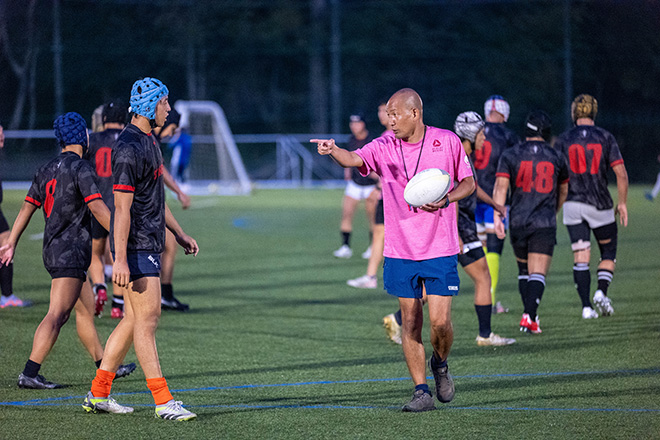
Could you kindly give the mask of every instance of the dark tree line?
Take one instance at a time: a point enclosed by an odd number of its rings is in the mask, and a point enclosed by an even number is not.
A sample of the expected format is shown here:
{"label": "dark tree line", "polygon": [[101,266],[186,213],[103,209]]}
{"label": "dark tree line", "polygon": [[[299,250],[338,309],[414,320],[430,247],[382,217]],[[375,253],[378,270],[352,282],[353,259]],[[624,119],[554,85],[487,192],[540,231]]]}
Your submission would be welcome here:
{"label": "dark tree line", "polygon": [[[235,133],[293,133],[326,131],[332,127],[333,108],[344,118],[358,108],[372,117],[374,130],[378,128],[375,113],[376,103],[401,87],[414,87],[425,101],[425,120],[435,126],[450,127],[456,114],[469,108],[482,112],[484,99],[495,93],[508,97],[512,107],[510,126],[518,130],[528,110],[539,107],[551,113],[557,133],[566,128],[566,53],[565,0],[405,0],[235,0],[231,1],[189,0],[60,0],[62,91],[64,111],[75,110],[88,117],[99,104],[118,95],[127,99],[132,82],[140,76],[157,76],[169,85],[172,99],[210,99],[221,104]],[[590,93],[598,97],[601,109],[598,122],[618,137],[633,180],[650,180],[656,171],[655,156],[660,150],[660,38],[656,37],[660,14],[660,1],[573,0],[569,2],[571,94]],[[8,128],[50,128],[55,111],[56,87],[54,68],[54,1],[4,0],[0,3],[0,121]],[[341,101],[332,100],[332,19],[338,10]]]}

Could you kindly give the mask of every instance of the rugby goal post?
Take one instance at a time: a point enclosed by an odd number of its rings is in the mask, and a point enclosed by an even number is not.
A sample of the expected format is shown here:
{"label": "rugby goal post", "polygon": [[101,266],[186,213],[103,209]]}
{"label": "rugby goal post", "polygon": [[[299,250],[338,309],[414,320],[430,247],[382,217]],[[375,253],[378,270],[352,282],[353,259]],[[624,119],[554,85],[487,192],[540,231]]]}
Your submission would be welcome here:
{"label": "rugby goal post", "polygon": [[183,128],[192,138],[192,145],[187,173],[189,177],[181,186],[190,194],[197,195],[246,195],[251,192],[252,186],[224,113],[219,104],[212,101],[190,101],[178,100],[173,106],[181,115],[179,126]]}

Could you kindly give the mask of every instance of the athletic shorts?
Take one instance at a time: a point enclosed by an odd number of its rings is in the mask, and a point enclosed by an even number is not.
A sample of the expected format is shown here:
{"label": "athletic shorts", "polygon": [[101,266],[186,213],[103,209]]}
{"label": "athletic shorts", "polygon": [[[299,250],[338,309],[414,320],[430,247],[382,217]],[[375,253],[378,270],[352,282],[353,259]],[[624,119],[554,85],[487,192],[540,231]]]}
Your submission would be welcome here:
{"label": "athletic shorts", "polygon": [[363,186],[357,184],[351,180],[352,181],[348,181],[344,195],[356,200],[362,200],[367,198],[371,193],[375,187],[375,185],[371,185]]}
{"label": "athletic shorts", "polygon": [[375,224],[384,224],[384,212],[383,199],[381,198],[378,202],[376,209],[375,216]]}
{"label": "athletic shorts", "polygon": [[[475,212],[475,222],[477,226],[477,231],[480,233],[485,231],[485,229],[490,229],[494,228],[494,208],[491,206],[485,203],[477,201]],[[508,229],[508,224],[506,216],[503,220],[505,228]],[[507,205],[507,213],[509,208]]]}
{"label": "athletic shorts", "polygon": [[482,245],[480,241],[475,241],[473,242],[464,244],[463,249],[463,253],[458,255],[458,261],[463,268],[485,257],[485,253]]}
{"label": "athletic shorts", "polygon": [[[161,268],[160,257],[160,253],[154,253],[143,251],[145,252],[131,252],[127,253],[127,261],[130,273],[130,282],[145,277],[159,277]],[[115,260],[115,255],[114,252],[112,253],[113,261]]]}
{"label": "athletic shorts", "polygon": [[577,225],[585,221],[592,230],[615,222],[616,221],[615,216],[614,209],[599,210],[595,207],[591,205],[579,202],[571,201],[566,201],[563,206],[563,225]]}
{"label": "athletic shorts", "polygon": [[2,233],[10,230],[10,228],[6,219],[0,208],[0,233]]}
{"label": "athletic shorts", "polygon": [[459,293],[460,281],[457,269],[457,255],[418,261],[385,257],[383,277],[385,290],[391,295],[404,298],[423,298],[423,288],[425,284],[427,295],[455,296]]}
{"label": "athletic shorts", "polygon": [[105,239],[108,237],[109,233],[96,219],[92,214],[91,222],[92,232],[92,238],[95,239]]}
{"label": "athletic shorts", "polygon": [[87,279],[87,272],[85,269],[77,268],[50,268],[46,267],[46,269],[50,275],[52,279],[61,278],[75,278],[80,279],[84,281]]}
{"label": "athletic shorts", "polygon": [[512,229],[510,233],[512,247],[517,258],[526,260],[529,253],[538,253],[552,256],[554,248],[556,244],[556,228],[541,228],[529,230]]}

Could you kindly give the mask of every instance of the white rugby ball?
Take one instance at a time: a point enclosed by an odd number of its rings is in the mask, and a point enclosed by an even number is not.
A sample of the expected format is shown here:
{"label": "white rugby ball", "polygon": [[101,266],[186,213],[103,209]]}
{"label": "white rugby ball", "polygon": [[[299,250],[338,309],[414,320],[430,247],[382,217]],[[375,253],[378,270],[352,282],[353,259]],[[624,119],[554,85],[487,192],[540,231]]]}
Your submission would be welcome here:
{"label": "white rugby ball", "polygon": [[431,168],[422,171],[411,178],[404,190],[404,199],[410,206],[419,207],[425,204],[438,202],[445,197],[451,186],[451,180],[448,172],[438,168]]}

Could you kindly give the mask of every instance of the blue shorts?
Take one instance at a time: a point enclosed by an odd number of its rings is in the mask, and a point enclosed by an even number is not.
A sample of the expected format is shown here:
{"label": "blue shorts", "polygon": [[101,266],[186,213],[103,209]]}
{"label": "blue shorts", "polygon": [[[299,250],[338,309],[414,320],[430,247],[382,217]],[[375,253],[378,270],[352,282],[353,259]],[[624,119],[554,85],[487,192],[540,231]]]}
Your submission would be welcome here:
{"label": "blue shorts", "polygon": [[425,284],[427,295],[455,296],[459,293],[460,281],[457,268],[457,255],[418,261],[385,257],[383,278],[385,290],[393,296],[405,298],[423,298],[423,288]]}
{"label": "blue shorts", "polygon": [[[485,203],[477,201],[475,212],[475,223],[478,225],[482,225],[488,229],[494,228],[494,208],[491,206]],[[504,217],[503,222],[506,230],[508,229],[507,220],[509,219]],[[507,206],[507,214],[508,212],[508,204]]]}
{"label": "blue shorts", "polygon": [[[138,251],[140,252],[127,252],[127,263],[129,267],[130,275],[130,282],[145,277],[159,277],[161,269],[160,254],[156,253],[147,252]],[[113,261],[115,256],[113,252]]]}

